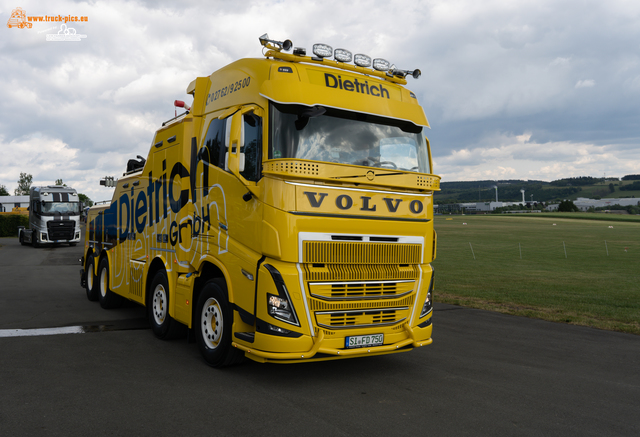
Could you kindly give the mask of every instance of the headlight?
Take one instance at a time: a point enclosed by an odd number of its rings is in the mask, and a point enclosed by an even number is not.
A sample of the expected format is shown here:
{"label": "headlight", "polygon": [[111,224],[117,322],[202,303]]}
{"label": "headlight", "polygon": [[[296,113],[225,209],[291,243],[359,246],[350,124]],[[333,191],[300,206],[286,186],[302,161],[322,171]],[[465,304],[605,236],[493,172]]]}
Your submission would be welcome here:
{"label": "headlight", "polygon": [[293,314],[291,311],[291,306],[288,300],[282,298],[271,294],[267,294],[267,305],[269,314],[273,317],[280,320],[290,323],[294,322]]}
{"label": "headlight", "polygon": [[432,294],[434,283],[434,274],[432,271],[432,275],[429,287],[427,294],[427,297],[425,301],[421,312],[419,318],[422,318],[429,314],[433,309],[432,298]]}
{"label": "headlight", "polygon": [[279,295],[267,293],[267,310],[269,315],[274,318],[283,322],[297,326],[300,326],[293,306],[283,279],[279,271],[269,264],[265,264],[265,267],[271,275]]}

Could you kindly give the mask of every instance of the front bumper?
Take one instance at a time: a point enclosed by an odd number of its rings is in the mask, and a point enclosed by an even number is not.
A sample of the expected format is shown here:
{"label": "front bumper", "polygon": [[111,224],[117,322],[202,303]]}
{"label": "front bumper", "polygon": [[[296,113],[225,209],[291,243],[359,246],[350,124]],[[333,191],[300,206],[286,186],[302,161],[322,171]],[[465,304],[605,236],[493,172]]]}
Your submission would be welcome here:
{"label": "front bumper", "polygon": [[414,348],[425,346],[432,343],[431,333],[432,327],[430,322],[424,329],[418,326],[412,328],[407,324],[403,325],[403,330],[392,335],[396,337],[392,343],[379,346],[349,349],[336,347],[337,344],[344,344],[344,338],[332,340],[326,338],[323,330],[319,330],[317,336],[313,338],[313,346],[305,352],[268,352],[246,346],[232,341],[232,346],[244,351],[246,357],[255,361],[264,362],[290,363],[329,360],[387,354],[410,351]]}

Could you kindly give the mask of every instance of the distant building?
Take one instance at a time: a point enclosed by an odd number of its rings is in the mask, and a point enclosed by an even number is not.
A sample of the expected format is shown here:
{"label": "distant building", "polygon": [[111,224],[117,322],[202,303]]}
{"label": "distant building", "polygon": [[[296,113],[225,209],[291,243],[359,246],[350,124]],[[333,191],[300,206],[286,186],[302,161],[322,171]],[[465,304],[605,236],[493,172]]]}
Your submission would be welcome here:
{"label": "distant building", "polygon": [[[491,212],[498,208],[516,205],[522,205],[522,202],[472,202],[468,203],[462,203],[438,205],[434,205],[434,212],[439,213],[461,212],[470,213],[476,213]],[[591,207],[596,208],[601,207],[606,208],[615,205],[627,206],[631,205],[633,206],[640,205],[640,199],[636,198],[614,198],[600,199],[578,198],[573,203],[582,211],[588,211]],[[546,204],[545,211],[557,211],[559,204]],[[525,202],[528,205],[532,202]]]}
{"label": "distant building", "polygon": [[590,207],[596,208],[601,207],[606,208],[610,206],[616,205],[627,206],[635,206],[639,204],[640,199],[636,198],[616,198],[596,199],[582,198],[578,197],[573,203],[582,211],[587,211]]}
{"label": "distant building", "polygon": [[29,196],[27,195],[25,196],[0,196],[0,212],[11,212],[14,207],[23,207],[25,208],[29,206]]}

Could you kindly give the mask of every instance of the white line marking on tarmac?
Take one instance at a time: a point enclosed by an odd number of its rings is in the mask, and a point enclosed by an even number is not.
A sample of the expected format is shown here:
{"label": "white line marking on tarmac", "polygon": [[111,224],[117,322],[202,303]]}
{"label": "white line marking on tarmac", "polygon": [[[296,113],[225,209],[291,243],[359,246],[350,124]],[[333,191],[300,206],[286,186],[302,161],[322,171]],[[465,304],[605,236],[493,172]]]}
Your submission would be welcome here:
{"label": "white line marking on tarmac", "polygon": [[50,328],[34,329],[10,329],[0,330],[0,338],[5,337],[39,336],[43,336],[65,334],[77,334],[86,332],[83,327],[79,326],[73,326],[69,327]]}

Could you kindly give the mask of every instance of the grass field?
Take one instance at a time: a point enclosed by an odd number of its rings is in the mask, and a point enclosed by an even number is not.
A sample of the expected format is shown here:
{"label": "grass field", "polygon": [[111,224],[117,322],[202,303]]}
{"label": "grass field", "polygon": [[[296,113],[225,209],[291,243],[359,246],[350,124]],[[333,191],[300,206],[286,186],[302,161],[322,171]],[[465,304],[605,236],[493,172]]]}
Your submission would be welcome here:
{"label": "grass field", "polygon": [[582,220],[616,221],[621,222],[633,222],[640,223],[640,215],[624,214],[592,213],[584,212],[545,212],[543,213],[534,213],[518,214],[518,217],[523,218],[540,218],[554,220],[560,218]]}
{"label": "grass field", "polygon": [[484,215],[480,216],[435,216],[435,226],[438,236],[437,258],[433,264],[436,274],[435,301],[443,302],[560,322],[591,326],[599,328],[640,334],[640,222],[581,220],[557,216],[553,219],[531,216]]}

